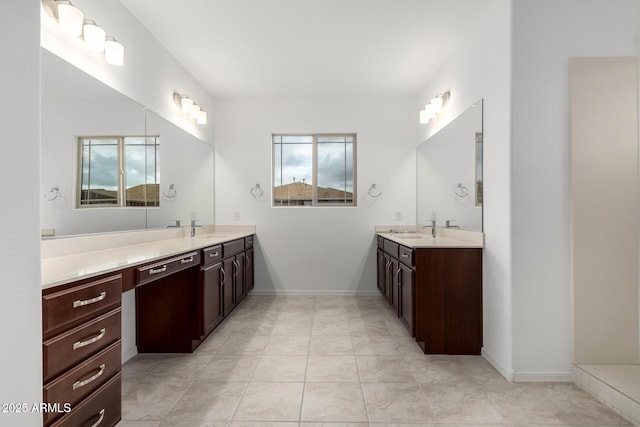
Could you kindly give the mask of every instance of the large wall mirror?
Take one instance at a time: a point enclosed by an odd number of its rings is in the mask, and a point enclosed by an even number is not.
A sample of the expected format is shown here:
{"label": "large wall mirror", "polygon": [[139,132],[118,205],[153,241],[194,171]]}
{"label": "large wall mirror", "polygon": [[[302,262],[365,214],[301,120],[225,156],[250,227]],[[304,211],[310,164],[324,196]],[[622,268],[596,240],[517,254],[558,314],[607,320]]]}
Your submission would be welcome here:
{"label": "large wall mirror", "polygon": [[451,226],[470,231],[482,231],[482,214],[483,190],[482,167],[483,137],[483,101],[479,100],[447,125],[420,145],[417,150],[417,223],[429,225],[434,218],[443,227],[448,220]]}
{"label": "large wall mirror", "polygon": [[41,141],[41,193],[44,199],[41,204],[41,227],[44,237],[59,236],[165,227],[179,219],[184,226],[194,216],[203,224],[213,223],[214,151],[212,146],[200,140],[46,50],[41,48],[42,86],[41,111],[42,134]]}

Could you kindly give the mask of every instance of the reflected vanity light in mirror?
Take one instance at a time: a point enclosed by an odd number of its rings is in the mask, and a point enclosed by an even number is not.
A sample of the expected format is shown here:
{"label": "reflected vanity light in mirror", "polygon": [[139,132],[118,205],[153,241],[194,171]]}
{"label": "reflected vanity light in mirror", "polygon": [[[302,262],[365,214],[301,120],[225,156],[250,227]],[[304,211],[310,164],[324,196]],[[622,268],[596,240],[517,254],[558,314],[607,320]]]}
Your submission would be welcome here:
{"label": "reflected vanity light in mirror", "polygon": [[189,115],[190,118],[195,120],[199,124],[206,124],[207,118],[207,113],[189,97],[187,95],[181,94],[174,92],[173,97],[174,102],[184,113]]}
{"label": "reflected vanity light in mirror", "polygon": [[103,52],[105,48],[105,40],[106,34],[105,30],[101,28],[92,20],[85,20],[83,28],[83,35],[85,46],[90,50],[99,53]]}

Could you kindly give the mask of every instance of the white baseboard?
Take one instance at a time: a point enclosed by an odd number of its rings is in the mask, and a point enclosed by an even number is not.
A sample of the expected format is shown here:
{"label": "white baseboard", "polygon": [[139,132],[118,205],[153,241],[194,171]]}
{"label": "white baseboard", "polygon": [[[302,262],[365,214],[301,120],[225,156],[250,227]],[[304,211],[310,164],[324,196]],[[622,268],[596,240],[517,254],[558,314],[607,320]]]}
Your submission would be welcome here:
{"label": "white baseboard", "polygon": [[513,382],[573,382],[573,374],[570,372],[514,372],[513,378]]}
{"label": "white baseboard", "polygon": [[339,290],[258,290],[254,289],[251,293],[253,295],[269,295],[298,296],[379,296],[380,294],[377,290],[373,291],[361,291]]}
{"label": "white baseboard", "polygon": [[513,379],[514,374],[512,370],[508,369],[498,362],[496,358],[495,358],[483,347],[481,351],[481,356],[501,374],[507,381],[511,382],[515,381]]}
{"label": "white baseboard", "polygon": [[124,364],[129,360],[138,354],[137,349],[138,348],[134,346],[134,347],[127,349],[122,348],[122,359],[121,363]]}

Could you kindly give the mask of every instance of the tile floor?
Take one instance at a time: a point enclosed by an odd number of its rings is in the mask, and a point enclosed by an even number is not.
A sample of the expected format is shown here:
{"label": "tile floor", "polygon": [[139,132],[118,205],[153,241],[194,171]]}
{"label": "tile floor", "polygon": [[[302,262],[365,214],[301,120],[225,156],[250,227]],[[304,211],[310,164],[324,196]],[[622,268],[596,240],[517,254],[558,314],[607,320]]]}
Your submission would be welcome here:
{"label": "tile floor", "polygon": [[122,422],[118,426],[207,427],[335,427],[502,426],[626,426],[631,425],[611,410],[572,384],[509,384],[481,356],[431,356],[422,354],[382,297],[341,297],[249,296],[193,354],[138,355],[123,366]]}

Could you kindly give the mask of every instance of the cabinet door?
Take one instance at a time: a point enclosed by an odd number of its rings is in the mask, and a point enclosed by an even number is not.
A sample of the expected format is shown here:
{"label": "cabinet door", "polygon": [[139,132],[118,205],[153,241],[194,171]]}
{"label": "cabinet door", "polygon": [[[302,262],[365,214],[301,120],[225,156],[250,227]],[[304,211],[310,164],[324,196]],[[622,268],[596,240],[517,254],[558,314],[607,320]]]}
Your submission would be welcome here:
{"label": "cabinet door", "polygon": [[390,305],[393,304],[393,278],[395,273],[394,262],[393,258],[386,253],[384,257],[385,261],[385,294]]}
{"label": "cabinet door", "polygon": [[244,260],[245,274],[245,289],[246,293],[250,292],[254,287],[254,259],[253,257],[254,253],[254,249],[248,249],[245,254]]}
{"label": "cabinet door", "polygon": [[202,293],[203,315],[202,322],[203,336],[207,336],[223,319],[223,294],[222,269],[222,263],[218,263],[214,265],[202,270],[202,282],[203,286]]}
{"label": "cabinet door", "polygon": [[377,253],[377,286],[380,293],[384,296],[386,296],[386,288],[385,279],[386,269],[384,252],[378,248]]}
{"label": "cabinet door", "polygon": [[244,297],[246,293],[245,282],[244,253],[235,256],[234,266],[233,269],[235,295],[235,303],[238,304]]}
{"label": "cabinet door", "polygon": [[223,306],[223,316],[225,317],[232,311],[236,304],[235,300],[234,291],[234,267],[235,257],[231,257],[223,260],[222,275]]}
{"label": "cabinet door", "polygon": [[390,304],[392,304],[396,315],[399,316],[400,306],[400,276],[401,272],[400,267],[401,263],[396,259],[392,257],[391,260],[391,271],[392,273],[391,278],[392,296],[390,300]]}
{"label": "cabinet door", "polygon": [[410,332],[412,337],[415,335],[414,330],[414,292],[415,274],[414,270],[401,263],[399,265],[399,316],[401,320]]}

